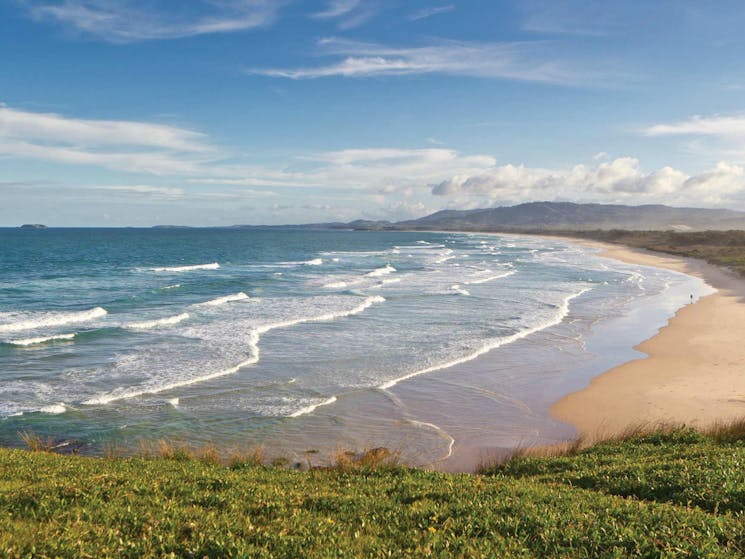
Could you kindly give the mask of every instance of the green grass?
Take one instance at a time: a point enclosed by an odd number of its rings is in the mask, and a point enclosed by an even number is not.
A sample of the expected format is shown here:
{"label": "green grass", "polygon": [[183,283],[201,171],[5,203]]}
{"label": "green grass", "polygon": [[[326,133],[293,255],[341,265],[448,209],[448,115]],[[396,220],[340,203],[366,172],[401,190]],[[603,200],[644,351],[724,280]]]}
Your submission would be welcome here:
{"label": "green grass", "polygon": [[255,460],[239,461],[228,467],[179,452],[168,458],[89,458],[0,448],[0,557],[505,557],[737,557],[745,554],[745,446],[732,430],[725,436],[708,436],[685,430],[670,432],[595,446],[570,456],[547,458],[518,457],[481,475],[454,475],[398,467],[388,462],[346,464],[337,468],[302,471],[257,465]]}

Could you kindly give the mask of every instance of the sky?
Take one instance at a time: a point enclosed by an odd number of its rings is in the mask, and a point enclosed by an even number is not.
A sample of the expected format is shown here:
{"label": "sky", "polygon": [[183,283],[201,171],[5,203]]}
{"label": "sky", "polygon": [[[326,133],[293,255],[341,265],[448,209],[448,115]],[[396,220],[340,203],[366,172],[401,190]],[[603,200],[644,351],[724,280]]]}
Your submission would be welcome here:
{"label": "sky", "polygon": [[0,0],[0,227],[40,222],[52,226],[107,226],[281,224],[420,217],[441,209],[472,209],[541,200],[731,208],[745,210],[745,4],[739,0],[685,1],[511,0]]}

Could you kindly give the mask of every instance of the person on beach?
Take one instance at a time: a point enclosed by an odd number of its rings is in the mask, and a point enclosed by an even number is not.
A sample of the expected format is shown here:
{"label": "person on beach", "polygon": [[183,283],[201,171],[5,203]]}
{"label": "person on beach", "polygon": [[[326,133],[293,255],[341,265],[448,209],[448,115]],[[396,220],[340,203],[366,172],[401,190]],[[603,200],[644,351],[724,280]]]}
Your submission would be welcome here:
{"label": "person on beach", "polygon": [[690,301],[692,305],[693,303],[693,294],[690,295]]}

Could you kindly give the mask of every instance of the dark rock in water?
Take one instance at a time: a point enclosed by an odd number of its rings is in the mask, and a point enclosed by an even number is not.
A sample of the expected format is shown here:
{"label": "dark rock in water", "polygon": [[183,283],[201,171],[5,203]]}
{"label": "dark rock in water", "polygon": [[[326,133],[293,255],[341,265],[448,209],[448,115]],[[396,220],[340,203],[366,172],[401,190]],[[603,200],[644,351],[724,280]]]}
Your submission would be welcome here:
{"label": "dark rock in water", "polygon": [[45,225],[41,224],[24,224],[19,228],[26,229],[45,229],[49,228]]}

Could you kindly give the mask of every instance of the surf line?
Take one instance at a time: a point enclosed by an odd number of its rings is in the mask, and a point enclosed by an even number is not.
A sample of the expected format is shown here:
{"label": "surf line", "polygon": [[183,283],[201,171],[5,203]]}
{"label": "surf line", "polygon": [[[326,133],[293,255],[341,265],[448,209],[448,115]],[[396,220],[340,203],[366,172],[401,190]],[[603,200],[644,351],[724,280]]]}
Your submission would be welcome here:
{"label": "surf line", "polygon": [[488,342],[473,352],[461,358],[413,372],[392,380],[385,382],[377,387],[381,390],[387,390],[395,386],[401,382],[418,376],[445,369],[464,363],[468,362],[499,347],[506,345],[535,333],[560,324],[569,313],[569,303],[574,299],[591,290],[593,288],[586,288],[565,298],[556,316],[552,319],[542,324],[532,327],[526,329],[509,336],[497,338]]}
{"label": "surf line", "polygon": [[[251,351],[251,357],[236,365],[228,368],[201,376],[175,381],[164,385],[134,388],[106,393],[90,398],[82,402],[83,405],[104,405],[113,402],[145,395],[154,394],[199,383],[233,374],[243,368],[258,363],[260,358],[260,350],[259,346],[260,336],[272,330],[289,327],[303,323],[329,321],[339,318],[343,318],[361,313],[375,304],[385,302],[385,298],[378,296],[372,296],[366,298],[363,302],[350,310],[316,316],[300,318],[257,327],[252,330],[249,335],[248,345]],[[326,400],[322,405],[327,405],[336,401],[335,397]]]}

